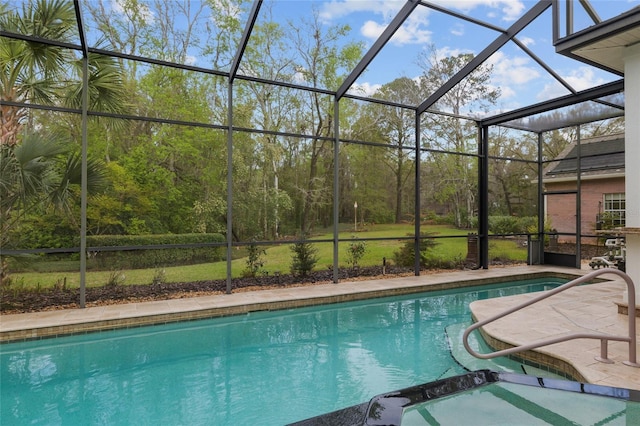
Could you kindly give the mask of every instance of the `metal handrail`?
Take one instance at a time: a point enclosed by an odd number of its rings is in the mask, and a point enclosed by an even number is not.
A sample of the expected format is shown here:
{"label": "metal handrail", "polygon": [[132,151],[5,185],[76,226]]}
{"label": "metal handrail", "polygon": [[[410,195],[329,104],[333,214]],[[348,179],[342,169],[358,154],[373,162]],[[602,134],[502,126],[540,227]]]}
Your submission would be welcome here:
{"label": "metal handrail", "polygon": [[[633,282],[627,274],[617,269],[609,268],[596,270],[556,288],[545,292],[541,295],[487,319],[475,323],[466,329],[463,335],[463,343],[465,348],[471,355],[481,359],[489,359],[501,356],[508,355],[540,347],[575,339],[585,338],[590,339],[599,339],[601,343],[600,356],[594,359],[606,363],[614,363],[607,358],[608,340],[629,342],[629,360],[622,363],[634,367],[640,367],[636,359],[636,347],[635,290]],[[587,282],[597,276],[608,273],[619,275],[625,280],[628,288],[628,302],[629,332],[628,336],[618,336],[601,333],[575,333],[518,346],[486,354],[477,353],[469,346],[468,339],[471,332],[485,325],[570,288]]]}

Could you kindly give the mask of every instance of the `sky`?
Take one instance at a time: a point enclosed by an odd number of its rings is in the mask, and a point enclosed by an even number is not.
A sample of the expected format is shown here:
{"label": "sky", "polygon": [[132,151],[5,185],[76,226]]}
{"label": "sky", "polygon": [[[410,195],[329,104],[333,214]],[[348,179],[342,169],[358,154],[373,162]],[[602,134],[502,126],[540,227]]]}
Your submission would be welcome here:
{"label": "sky", "polygon": [[[427,0],[423,1],[486,23],[488,28],[418,4],[406,21],[353,85],[351,92],[372,97],[377,89],[399,77],[418,78],[422,73],[421,58],[431,55],[443,57],[465,53],[478,54],[536,4],[538,0]],[[367,51],[405,4],[407,0],[264,0],[257,21],[273,19],[285,27],[311,18],[316,12],[325,29],[337,25],[349,25],[350,31],[345,42],[361,42]],[[557,81],[529,55],[514,42],[508,42],[488,59],[487,63],[493,67],[491,83],[501,94],[491,113],[507,111],[569,94],[568,90]],[[516,36],[519,42],[541,59],[576,90],[580,91],[620,79],[618,76],[557,54],[553,46],[551,7]],[[588,0],[602,20],[607,20],[640,5],[640,0]],[[205,0],[210,4],[216,4],[230,15],[247,15],[251,3],[244,3],[244,13],[237,5],[237,0]],[[579,30],[593,24],[578,0],[574,0],[575,14],[574,29]],[[122,4],[129,4],[124,0],[103,0],[106,7],[116,14],[124,14]],[[194,55],[187,55],[185,64],[208,68],[207,61]],[[206,5],[204,0],[189,0],[185,3],[176,1],[174,5],[188,4],[192,14],[201,5]],[[216,17],[208,13],[199,17],[199,25],[215,24]],[[100,32],[85,15],[85,21],[90,28],[89,37],[100,38]],[[154,10],[142,15],[151,24],[154,20]],[[142,0],[143,7],[153,8],[154,0]],[[292,48],[285,46],[280,56],[292,55]],[[27,0],[9,0],[11,4],[19,5]],[[97,0],[83,0],[82,3],[96,4]]]}
{"label": "sky", "polygon": [[[418,63],[420,54],[429,53],[432,45],[437,55],[453,55],[461,53],[477,54],[501,34],[497,29],[507,29],[537,2],[529,0],[431,0],[432,3],[489,24],[495,28],[488,28],[418,5],[411,15],[356,82],[356,87],[369,95],[382,85],[400,77],[416,78],[422,71]],[[493,66],[493,84],[500,89],[501,95],[496,108],[501,111],[510,110],[565,95],[570,93],[530,56],[513,42],[509,42],[488,59],[488,63]],[[370,47],[405,3],[405,1],[345,0],[318,1],[292,0],[280,0],[273,3],[273,14],[285,19],[308,16],[314,6],[325,25],[348,24],[351,28],[350,38]],[[574,88],[579,91],[620,79],[618,76],[556,54],[553,45],[551,7],[517,36],[518,40],[549,66]],[[603,21],[640,5],[640,0],[590,0],[592,5]],[[575,5],[575,30],[582,29],[592,23],[576,0]]]}

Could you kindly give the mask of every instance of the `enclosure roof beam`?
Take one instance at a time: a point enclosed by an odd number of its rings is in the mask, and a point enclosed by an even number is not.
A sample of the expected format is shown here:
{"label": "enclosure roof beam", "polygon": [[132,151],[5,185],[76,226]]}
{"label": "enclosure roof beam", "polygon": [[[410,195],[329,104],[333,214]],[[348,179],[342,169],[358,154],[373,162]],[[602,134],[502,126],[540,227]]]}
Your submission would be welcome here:
{"label": "enclosure roof beam", "polygon": [[79,35],[80,41],[82,48],[82,53],[84,58],[88,58],[88,47],[86,42],[86,38],[85,29],[83,24],[81,11],[79,2],[78,0],[74,0],[74,6]]}
{"label": "enclosure roof beam", "polygon": [[598,24],[602,22],[601,18],[599,16],[588,0],[580,0],[581,5],[592,20],[594,24]]}
{"label": "enclosure roof beam", "polygon": [[481,52],[476,56],[455,75],[451,79],[441,86],[428,98],[418,107],[418,114],[422,113],[432,106],[448,92],[487,60],[493,54],[552,5],[552,0],[541,0],[528,11],[504,33],[499,36]]}
{"label": "enclosure roof beam", "polygon": [[440,6],[429,1],[423,0],[419,2],[420,4],[429,8],[437,11],[454,17],[458,19],[466,21],[501,33],[507,32],[504,28],[499,27],[486,22],[461,13],[456,12],[445,7]]}
{"label": "enclosure roof beam", "polygon": [[624,78],[613,82],[579,92],[529,106],[502,114],[499,114],[481,121],[481,124],[487,126],[497,125],[541,113],[557,109],[574,105],[582,102],[594,100],[598,98],[623,92],[624,88]]}
{"label": "enclosure roof beam", "polygon": [[375,57],[391,38],[400,27],[415,8],[419,4],[417,0],[408,0],[402,8],[389,24],[356,66],[346,78],[336,93],[336,100],[340,100],[346,93]]}
{"label": "enclosure roof beam", "polygon": [[568,83],[554,70],[533,52],[523,43],[521,41],[514,37],[513,42],[517,45],[535,61],[542,67],[555,79],[568,90],[572,93],[575,94],[577,91]]}
{"label": "enclosure roof beam", "polygon": [[262,4],[262,0],[255,0],[252,6],[238,49],[234,58],[231,66],[229,80],[231,84],[236,76],[241,61],[243,56],[258,15],[260,8]]}

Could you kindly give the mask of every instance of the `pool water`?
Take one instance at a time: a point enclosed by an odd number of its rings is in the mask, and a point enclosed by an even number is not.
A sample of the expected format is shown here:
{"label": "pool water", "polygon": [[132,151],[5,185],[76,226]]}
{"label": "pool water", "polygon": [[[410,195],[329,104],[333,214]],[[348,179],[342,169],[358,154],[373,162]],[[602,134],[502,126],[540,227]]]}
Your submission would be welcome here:
{"label": "pool water", "polygon": [[468,304],[475,300],[549,289],[564,282],[556,279],[544,279],[442,292],[434,292],[281,311],[253,313],[246,315],[0,345],[0,424],[107,424],[111,425],[148,424],[282,425],[364,402],[381,393],[466,372],[451,356],[445,330],[449,325],[469,322]]}

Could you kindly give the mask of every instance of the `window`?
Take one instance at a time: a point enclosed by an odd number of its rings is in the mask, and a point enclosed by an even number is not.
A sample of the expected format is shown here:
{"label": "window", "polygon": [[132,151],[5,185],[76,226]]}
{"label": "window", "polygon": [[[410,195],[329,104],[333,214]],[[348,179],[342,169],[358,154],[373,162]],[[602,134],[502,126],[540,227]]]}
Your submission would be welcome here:
{"label": "window", "polygon": [[611,227],[625,227],[625,193],[610,193],[608,194],[603,194],[603,210],[602,221],[607,229]]}

